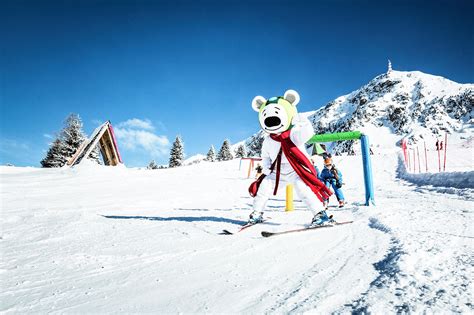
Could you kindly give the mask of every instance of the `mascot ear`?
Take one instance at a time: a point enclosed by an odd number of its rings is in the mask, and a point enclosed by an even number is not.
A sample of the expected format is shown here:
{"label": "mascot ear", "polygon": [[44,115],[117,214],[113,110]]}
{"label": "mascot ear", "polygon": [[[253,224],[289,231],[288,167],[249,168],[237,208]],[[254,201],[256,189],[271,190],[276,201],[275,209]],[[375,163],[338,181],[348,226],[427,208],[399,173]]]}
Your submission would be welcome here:
{"label": "mascot ear", "polygon": [[256,96],[252,101],[252,108],[257,112],[259,112],[262,105],[265,104],[266,100],[264,97],[260,96]]}
{"label": "mascot ear", "polygon": [[300,100],[300,96],[299,95],[296,91],[292,90],[287,90],[284,95],[284,99],[285,99],[289,102],[294,106],[296,107]]}

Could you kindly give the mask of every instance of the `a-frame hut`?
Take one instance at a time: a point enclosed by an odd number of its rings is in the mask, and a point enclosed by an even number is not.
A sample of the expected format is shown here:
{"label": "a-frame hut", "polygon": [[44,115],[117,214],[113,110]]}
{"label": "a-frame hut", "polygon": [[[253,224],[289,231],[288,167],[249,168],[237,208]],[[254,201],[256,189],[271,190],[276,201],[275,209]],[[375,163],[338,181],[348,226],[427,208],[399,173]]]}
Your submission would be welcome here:
{"label": "a-frame hut", "polygon": [[96,146],[99,145],[100,149],[105,165],[115,166],[123,163],[118,149],[117,143],[111,123],[108,121],[103,124],[94,130],[94,131],[89,139],[83,142],[83,143],[76,152],[67,163],[67,165],[72,166],[79,164],[83,159],[84,157],[88,157]]}

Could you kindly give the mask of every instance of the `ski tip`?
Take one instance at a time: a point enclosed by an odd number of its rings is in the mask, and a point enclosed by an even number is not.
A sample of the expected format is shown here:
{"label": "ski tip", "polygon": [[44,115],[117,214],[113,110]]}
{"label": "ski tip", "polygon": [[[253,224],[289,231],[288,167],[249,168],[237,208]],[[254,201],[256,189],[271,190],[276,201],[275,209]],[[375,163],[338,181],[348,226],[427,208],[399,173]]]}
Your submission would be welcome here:
{"label": "ski tip", "polygon": [[336,220],[335,225],[340,225],[353,223],[355,221],[349,221],[337,222]]}
{"label": "ski tip", "polygon": [[233,233],[227,230],[224,230],[220,233],[218,234],[225,235],[233,235]]}
{"label": "ski tip", "polygon": [[263,237],[269,237],[273,235],[275,233],[264,231],[262,231],[261,234]]}

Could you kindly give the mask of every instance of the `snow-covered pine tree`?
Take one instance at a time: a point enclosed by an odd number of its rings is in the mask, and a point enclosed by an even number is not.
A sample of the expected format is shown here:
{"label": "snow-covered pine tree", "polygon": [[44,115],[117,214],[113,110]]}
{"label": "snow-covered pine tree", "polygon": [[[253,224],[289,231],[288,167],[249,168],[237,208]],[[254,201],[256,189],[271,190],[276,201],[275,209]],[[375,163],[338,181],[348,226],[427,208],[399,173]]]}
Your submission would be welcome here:
{"label": "snow-covered pine tree", "polygon": [[66,118],[65,125],[61,133],[60,137],[63,143],[67,159],[73,156],[73,155],[84,141],[87,139],[82,129],[83,125],[81,120],[78,114],[73,113]]}
{"label": "snow-covered pine tree", "polygon": [[152,160],[147,167],[148,170],[152,170],[157,169],[159,168],[157,164],[156,164],[154,160]]}
{"label": "snow-covered pine tree", "polygon": [[184,150],[183,143],[180,136],[178,135],[175,140],[173,144],[170,152],[169,167],[178,167],[182,165],[184,158]]}
{"label": "snow-covered pine tree", "polygon": [[217,158],[218,161],[224,161],[231,160],[234,158],[231,152],[229,139],[228,141],[226,138],[223,143],[220,150],[219,151]]}
{"label": "snow-covered pine tree", "polygon": [[49,149],[47,153],[45,158],[40,162],[42,166],[42,167],[47,168],[62,167],[67,161],[66,155],[64,150],[64,146],[60,138],[59,137],[54,140]]}
{"label": "snow-covered pine tree", "polygon": [[[72,113],[67,118],[65,122],[65,126],[61,133],[62,142],[65,147],[66,157],[68,159],[72,157],[82,144],[87,138],[82,129],[83,125],[82,121],[79,115]],[[100,158],[100,149],[98,145],[91,153],[87,158],[99,164],[102,164]]]}
{"label": "snow-covered pine tree", "polygon": [[[64,123],[64,127],[55,141],[51,145],[50,149],[49,149],[45,158],[41,161],[42,167],[62,167],[71,158],[86,139],[86,137],[82,129],[83,124],[78,114],[73,113],[67,117]],[[91,153],[88,158],[102,165],[100,158],[100,150],[98,146]]]}
{"label": "snow-covered pine tree", "polygon": [[247,156],[252,157],[259,157],[261,154],[261,150],[263,143],[264,137],[264,133],[261,129],[259,132],[251,137],[249,141],[246,142],[247,152]]}
{"label": "snow-covered pine tree", "polygon": [[216,158],[216,154],[215,149],[213,145],[212,144],[209,150],[205,159],[205,161],[214,162],[215,162]]}
{"label": "snow-covered pine tree", "polygon": [[246,152],[245,148],[243,144],[239,145],[236,151],[235,156],[237,158],[242,158],[246,157]]}
{"label": "snow-covered pine tree", "polygon": [[91,152],[88,158],[89,159],[101,165],[103,164],[101,158],[101,154],[99,145],[97,145],[95,149],[91,151]]}

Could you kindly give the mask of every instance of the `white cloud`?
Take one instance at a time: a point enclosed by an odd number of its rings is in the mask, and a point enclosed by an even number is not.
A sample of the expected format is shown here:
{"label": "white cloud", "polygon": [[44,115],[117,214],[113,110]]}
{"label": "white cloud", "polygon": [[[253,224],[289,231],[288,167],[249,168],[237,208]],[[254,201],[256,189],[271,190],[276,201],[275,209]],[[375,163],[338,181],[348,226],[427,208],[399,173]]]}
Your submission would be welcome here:
{"label": "white cloud", "polygon": [[125,149],[134,151],[140,149],[144,150],[154,157],[168,155],[170,143],[167,137],[162,135],[158,135],[153,132],[154,126],[149,119],[142,120],[134,118],[118,124],[114,130],[118,140],[119,140],[119,145]]}
{"label": "white cloud", "polygon": [[94,119],[93,118],[92,123],[94,126],[98,126],[102,125],[105,121],[103,121],[98,119]]}
{"label": "white cloud", "polygon": [[0,152],[4,153],[8,153],[12,151],[25,151],[30,150],[30,146],[25,142],[20,141],[11,139],[2,139],[0,142]]}
{"label": "white cloud", "polygon": [[133,118],[123,122],[119,123],[116,127],[123,128],[141,129],[148,130],[154,130],[155,128],[152,123],[149,119],[142,120],[137,118]]}
{"label": "white cloud", "polygon": [[43,134],[43,138],[44,137],[48,139],[53,139],[53,136],[49,134]]}

